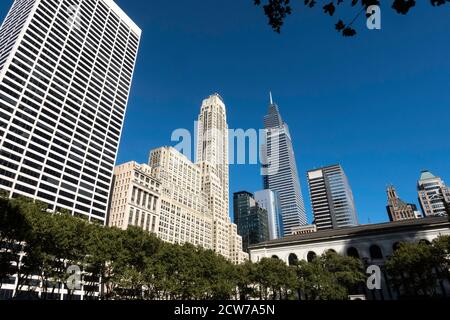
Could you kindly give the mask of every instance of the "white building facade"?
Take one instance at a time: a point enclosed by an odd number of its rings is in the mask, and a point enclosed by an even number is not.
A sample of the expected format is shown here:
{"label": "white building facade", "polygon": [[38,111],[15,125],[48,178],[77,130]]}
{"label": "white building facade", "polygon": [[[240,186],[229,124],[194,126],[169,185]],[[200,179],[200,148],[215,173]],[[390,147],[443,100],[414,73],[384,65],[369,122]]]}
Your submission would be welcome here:
{"label": "white building facade", "polygon": [[111,0],[15,0],[0,30],[0,188],[8,192],[11,197],[23,196],[47,203],[50,210],[66,209],[76,215],[86,216],[89,220],[105,224],[113,172],[140,40],[141,31],[121,9]]}
{"label": "white building facade", "polygon": [[[335,230],[328,230],[296,235],[273,241],[256,245],[250,247],[250,253],[251,261],[256,263],[264,258],[278,258],[290,265],[300,260],[309,261],[331,250],[341,255],[351,256],[361,259],[365,266],[376,265],[382,269],[382,289],[364,292],[368,299],[375,300],[394,300],[400,295],[389,283],[389,278],[384,269],[385,262],[394,252],[401,242],[418,242],[423,241],[430,243],[440,236],[450,236],[450,221],[445,217],[429,218],[347,228]],[[450,285],[447,281],[438,284],[438,292],[450,297]]]}
{"label": "white building facade", "polygon": [[439,177],[434,176],[431,172],[427,171],[423,171],[420,178],[418,182],[418,191],[419,199],[424,215],[428,217],[431,216],[444,216],[448,215],[448,211],[450,207],[450,189],[445,184],[443,180]]}
{"label": "white building facade", "polygon": [[187,242],[213,250],[236,264],[241,263],[248,259],[248,255],[242,251],[242,238],[238,235],[236,225],[232,223],[229,214],[228,129],[225,104],[219,94],[214,94],[203,101],[199,117],[196,148],[195,163],[173,148],[165,147],[151,151],[149,163],[156,177],[161,183],[161,209],[159,233],[159,237],[168,242],[181,244]]}
{"label": "white building facade", "polygon": [[109,226],[125,230],[130,226],[136,226],[150,233],[157,234],[159,229],[159,224],[161,204],[160,182],[154,178],[151,168],[145,164],[139,164],[135,162],[130,162],[116,167],[114,173],[114,179],[108,221]]}

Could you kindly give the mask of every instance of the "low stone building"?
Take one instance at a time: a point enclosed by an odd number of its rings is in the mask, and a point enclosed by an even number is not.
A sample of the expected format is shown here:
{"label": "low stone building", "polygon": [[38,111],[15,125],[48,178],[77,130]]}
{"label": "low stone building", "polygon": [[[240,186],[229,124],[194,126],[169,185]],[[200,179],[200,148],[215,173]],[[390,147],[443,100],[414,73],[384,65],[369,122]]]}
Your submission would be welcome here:
{"label": "low stone building", "polygon": [[[366,266],[376,265],[381,267],[382,273],[382,289],[373,291],[365,290],[366,298],[372,300],[392,300],[397,298],[399,294],[389,283],[389,279],[384,269],[385,262],[394,252],[401,242],[430,242],[442,235],[450,235],[450,221],[448,217],[434,217],[421,219],[370,225],[342,229],[321,231],[313,233],[292,236],[251,246],[250,251],[251,261],[257,262],[264,258],[279,258],[288,264],[292,264],[299,260],[312,261],[315,257],[323,254],[330,250],[342,255],[352,256],[362,259]],[[446,297],[450,296],[450,285],[447,281],[439,284],[438,292]]]}

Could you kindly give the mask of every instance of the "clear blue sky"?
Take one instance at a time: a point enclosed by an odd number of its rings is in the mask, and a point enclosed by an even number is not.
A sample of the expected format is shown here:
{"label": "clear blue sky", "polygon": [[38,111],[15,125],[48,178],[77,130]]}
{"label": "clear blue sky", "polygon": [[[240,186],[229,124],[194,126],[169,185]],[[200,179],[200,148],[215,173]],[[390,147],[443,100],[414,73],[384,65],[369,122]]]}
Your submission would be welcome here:
{"label": "clear blue sky", "polygon": [[[118,0],[117,2],[143,30],[142,43],[124,129],[118,163],[133,160],[146,163],[149,149],[169,144],[172,131],[177,128],[192,128],[203,98],[216,91],[224,97],[228,111],[230,128],[260,128],[268,103],[268,91],[272,90],[283,116],[291,127],[305,202],[310,220],[311,216],[305,171],[316,167],[337,163],[343,165],[352,186],[361,223],[387,221],[385,185],[393,182],[404,200],[417,203],[416,184],[421,170],[427,168],[450,182],[450,30],[449,7],[432,8],[427,1],[421,1],[407,17],[397,15],[388,7],[382,8],[382,31],[367,31],[362,20],[355,23],[361,33],[356,38],[345,39],[332,29],[337,19],[324,16],[319,9],[309,10],[303,8],[289,19],[281,35],[276,34],[269,28],[261,10],[253,6],[253,0],[230,1],[218,0],[166,1]],[[256,191],[262,187],[258,166],[232,166],[231,171],[231,192],[243,190]],[[13,0],[0,2],[0,13],[4,16]],[[352,17],[351,12],[342,12],[342,18]]]}

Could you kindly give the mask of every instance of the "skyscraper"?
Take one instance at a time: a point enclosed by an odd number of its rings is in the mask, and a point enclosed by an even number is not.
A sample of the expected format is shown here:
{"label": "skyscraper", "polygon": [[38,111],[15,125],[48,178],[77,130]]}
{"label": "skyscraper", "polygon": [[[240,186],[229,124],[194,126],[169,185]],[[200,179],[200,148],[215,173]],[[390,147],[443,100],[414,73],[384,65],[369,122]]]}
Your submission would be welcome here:
{"label": "skyscraper", "polygon": [[283,226],[281,210],[278,194],[270,190],[262,190],[254,193],[256,201],[260,207],[266,209],[268,216],[269,236],[270,240],[278,239],[283,237]]}
{"label": "skyscraper", "polygon": [[112,177],[128,99],[141,33],[139,27],[111,0],[15,0],[0,30],[0,188],[8,192],[13,197],[24,196],[46,202],[51,210],[67,209],[77,215],[86,215],[90,220],[105,223]]}
{"label": "skyscraper", "polygon": [[334,229],[357,226],[358,222],[353,195],[350,185],[344,171],[340,165],[335,165],[311,171],[308,172],[308,180],[310,192],[310,196],[316,225],[318,230]]}
{"label": "skyscraper", "polygon": [[423,212],[426,217],[433,216],[443,216],[448,215],[448,211],[450,206],[450,189],[445,184],[443,180],[439,177],[434,176],[430,171],[423,171],[420,178],[418,182],[418,189],[419,199]]}
{"label": "skyscraper", "polygon": [[151,151],[150,155],[149,164],[156,179],[161,182],[161,206],[159,222],[160,223],[157,234],[163,240],[167,242],[178,244],[190,243],[197,246],[212,250],[214,249],[213,240],[213,222],[212,215],[207,208],[205,195],[201,191],[202,173],[200,168],[186,157],[172,147],[163,147]]}
{"label": "skyscraper", "polygon": [[156,177],[161,183],[161,210],[160,225],[158,234],[163,240],[175,243],[182,243],[189,242],[212,250],[236,263],[241,263],[249,257],[242,250],[242,239],[237,233],[237,226],[231,222],[229,214],[229,184],[228,161],[228,129],[225,104],[219,94],[213,94],[203,101],[199,117],[195,163],[173,148],[164,147],[151,151],[149,163]]}
{"label": "skyscraper", "polygon": [[264,118],[264,123],[266,131],[266,139],[263,154],[263,171],[264,169],[263,185],[264,189],[273,191],[279,194],[281,211],[283,220],[283,233],[285,236],[290,235],[293,228],[307,224],[307,218],[299,179],[294,151],[288,125],[283,120],[280,114],[278,106],[274,103],[271,94],[270,99],[269,112]]}
{"label": "skyscraper", "polygon": [[420,215],[417,210],[417,206],[413,204],[406,203],[400,199],[398,195],[394,186],[389,186],[387,190],[388,198],[388,204],[387,209],[390,220],[392,222],[416,219],[420,218]]}
{"label": "skyscraper", "polygon": [[269,231],[267,210],[259,206],[255,199],[253,194],[244,191],[244,192],[235,193],[233,198],[235,223],[237,224],[238,233],[242,238],[244,251],[248,251],[249,246],[270,240]]}

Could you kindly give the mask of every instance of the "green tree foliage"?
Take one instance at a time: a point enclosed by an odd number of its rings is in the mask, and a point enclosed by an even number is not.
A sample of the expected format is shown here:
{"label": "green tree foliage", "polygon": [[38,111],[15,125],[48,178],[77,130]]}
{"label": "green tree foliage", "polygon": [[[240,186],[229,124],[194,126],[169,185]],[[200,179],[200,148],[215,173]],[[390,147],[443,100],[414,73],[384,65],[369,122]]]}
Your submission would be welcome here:
{"label": "green tree foliage", "polygon": [[351,293],[358,288],[359,285],[363,284],[366,278],[363,270],[363,266],[360,260],[350,257],[344,257],[332,252],[328,252],[320,257],[318,257],[311,262],[302,261],[298,263],[297,268],[298,289],[303,298],[309,300],[346,300]]}
{"label": "green tree foliage", "polygon": [[292,288],[295,288],[295,284],[296,278],[294,269],[288,266],[281,260],[273,258],[263,258],[256,266],[255,282],[259,290],[259,297],[264,300],[289,299],[289,297],[292,293]]}
{"label": "green tree foliage", "polygon": [[402,243],[391,258],[386,262],[386,269],[392,278],[391,281],[395,287],[399,289],[402,295],[406,297],[432,297],[436,296],[436,290],[438,286],[438,280],[448,279],[449,261],[449,237],[440,237],[431,244],[423,242],[417,243]]}
{"label": "green tree foliage", "polygon": [[[60,294],[69,277],[68,267],[74,265],[82,269],[82,280],[87,298],[93,298],[100,292],[99,298],[105,300],[144,300],[167,299],[202,300],[253,299],[291,299],[304,298],[314,300],[343,300],[353,293],[365,279],[361,261],[329,252],[309,263],[302,261],[291,267],[279,259],[263,259],[258,263],[249,262],[236,266],[214,252],[188,244],[178,245],[164,243],[153,235],[133,226],[126,231],[104,227],[64,213],[48,213],[44,204],[25,199],[10,200],[0,195],[0,278],[19,274],[16,290],[16,296],[22,291],[36,291],[38,287],[42,288],[41,299],[53,299]],[[450,237],[441,237],[429,245],[403,245],[389,261],[388,266],[396,286],[401,287],[408,296],[417,292],[422,295],[434,295],[433,286],[440,279],[449,278]],[[72,299],[75,293],[70,290],[67,298]]]}
{"label": "green tree foliage", "polygon": [[30,228],[24,216],[17,207],[12,204],[7,198],[7,195],[2,193],[0,197],[0,245],[1,243],[0,252],[0,280],[4,279],[15,274],[18,269],[10,262],[18,262],[20,259],[20,254],[23,248],[23,243]]}

